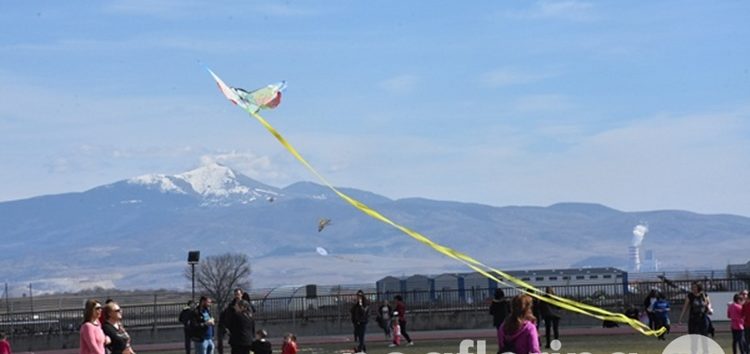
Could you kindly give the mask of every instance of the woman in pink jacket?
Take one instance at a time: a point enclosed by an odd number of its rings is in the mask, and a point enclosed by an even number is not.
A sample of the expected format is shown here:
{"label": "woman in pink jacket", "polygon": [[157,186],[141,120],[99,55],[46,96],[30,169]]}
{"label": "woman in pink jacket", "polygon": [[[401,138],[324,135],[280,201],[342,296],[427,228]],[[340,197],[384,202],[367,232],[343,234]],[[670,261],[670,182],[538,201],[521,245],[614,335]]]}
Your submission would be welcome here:
{"label": "woman in pink jacket", "polygon": [[[731,324],[732,337],[733,339],[732,344],[733,354],[743,354],[747,354],[748,351],[744,336],[744,320],[742,310],[742,298],[740,294],[735,294],[733,298],[733,302],[728,304],[727,312],[727,316],[730,320]],[[737,349],[739,346],[739,353],[738,353]]]}
{"label": "woman in pink jacket", "polygon": [[497,334],[500,353],[511,352],[517,354],[523,354],[540,353],[539,339],[536,324],[536,319],[532,313],[532,297],[521,293],[513,298],[511,304],[511,314],[505,320],[498,330]]}
{"label": "woman in pink jacket", "polygon": [[96,300],[91,299],[86,301],[83,323],[80,328],[80,354],[105,354],[105,345],[109,344],[109,337],[106,337],[99,321],[100,314],[102,313],[102,305]]}

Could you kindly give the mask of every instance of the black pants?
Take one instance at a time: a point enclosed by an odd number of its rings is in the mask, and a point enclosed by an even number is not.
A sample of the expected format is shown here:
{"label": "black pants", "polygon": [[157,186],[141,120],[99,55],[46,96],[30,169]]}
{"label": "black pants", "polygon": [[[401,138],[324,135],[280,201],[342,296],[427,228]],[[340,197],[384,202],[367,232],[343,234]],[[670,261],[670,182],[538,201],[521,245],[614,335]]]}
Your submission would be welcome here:
{"label": "black pants", "polygon": [[190,332],[189,328],[185,327],[184,328],[184,340],[185,354],[190,354],[192,345],[193,345],[190,336]]}
{"label": "black pants", "polygon": [[365,336],[367,323],[356,323],[355,326],[355,336],[358,341],[358,345],[357,350],[359,352],[366,352]]}
{"label": "black pants", "polygon": [[412,341],[406,330],[406,321],[404,320],[399,320],[399,324],[402,337],[408,342],[406,343],[412,342]]}
{"label": "black pants", "polygon": [[552,338],[550,336],[550,332],[552,328],[554,339],[559,339],[559,324],[560,318],[556,317],[548,317],[544,318],[545,326],[546,348],[550,348]]}

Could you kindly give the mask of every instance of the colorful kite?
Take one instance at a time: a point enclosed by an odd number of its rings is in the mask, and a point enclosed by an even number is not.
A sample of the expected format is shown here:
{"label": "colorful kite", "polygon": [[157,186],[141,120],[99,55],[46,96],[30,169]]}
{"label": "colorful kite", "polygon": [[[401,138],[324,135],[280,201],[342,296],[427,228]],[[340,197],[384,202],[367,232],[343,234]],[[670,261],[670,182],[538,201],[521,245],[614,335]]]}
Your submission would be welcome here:
{"label": "colorful kite", "polygon": [[227,85],[214,73],[209,69],[207,69],[214,79],[222,92],[226,98],[235,104],[250,112],[256,113],[262,109],[272,109],[277,107],[281,101],[282,92],[286,87],[285,81],[274,84],[267,85],[267,86],[256,90],[250,91],[240,88],[234,88]]}
{"label": "colorful kite", "polygon": [[[500,284],[514,287],[520,291],[538,300],[543,301],[567,310],[599,319],[627,324],[636,330],[646,335],[659,336],[667,330],[663,327],[657,330],[653,330],[647,325],[637,320],[629,318],[623,314],[610,311],[597,307],[552,294],[548,294],[519,278],[485,264],[459,251],[442,245],[419,233],[393,221],[361,202],[347,195],[334,186],[310,165],[292,145],[269,123],[257,113],[260,109],[269,108],[275,108],[280,102],[281,91],[285,86],[284,82],[250,92],[230,87],[223,83],[214,73],[209,70],[225,97],[246,111],[257,120],[302,164],[323,183],[342,199],[365,214],[393,227],[442,254],[458,261],[488,278]],[[319,230],[322,230],[319,222]]]}

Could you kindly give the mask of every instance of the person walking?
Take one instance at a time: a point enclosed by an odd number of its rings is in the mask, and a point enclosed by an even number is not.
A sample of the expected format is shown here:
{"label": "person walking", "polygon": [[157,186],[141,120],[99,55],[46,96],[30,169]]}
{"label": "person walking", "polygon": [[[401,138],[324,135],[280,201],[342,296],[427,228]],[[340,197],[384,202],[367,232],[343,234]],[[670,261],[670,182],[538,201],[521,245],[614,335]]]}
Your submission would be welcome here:
{"label": "person walking", "polygon": [[521,294],[514,297],[511,302],[511,312],[497,331],[498,344],[499,348],[498,353],[510,353],[521,354],[540,353],[539,340],[536,324],[536,319],[532,312],[533,301],[531,297],[525,294]]}
{"label": "person walking", "polygon": [[183,324],[184,344],[185,354],[190,354],[192,343],[190,336],[190,330],[189,323],[190,325],[190,320],[193,315],[194,307],[193,309],[194,302],[191,300],[189,300],[186,305],[180,313],[178,318],[179,322]]}
{"label": "person walking", "polygon": [[415,345],[407,332],[406,327],[407,322],[406,317],[406,306],[403,299],[401,295],[394,296],[395,306],[395,311],[398,312],[398,319],[401,335],[407,342],[409,346]]}
{"label": "person walking", "polygon": [[681,323],[686,313],[689,313],[688,324],[688,334],[697,334],[705,336],[708,336],[709,319],[708,317],[710,306],[710,300],[707,294],[704,293],[702,285],[695,281],[691,286],[691,292],[687,294],[683,308],[678,321]]}
{"label": "person walking", "polygon": [[493,318],[493,325],[497,330],[501,326],[503,322],[510,312],[510,305],[508,301],[505,297],[504,291],[500,288],[496,288],[494,293],[494,297],[490,305],[489,309],[489,313]]}

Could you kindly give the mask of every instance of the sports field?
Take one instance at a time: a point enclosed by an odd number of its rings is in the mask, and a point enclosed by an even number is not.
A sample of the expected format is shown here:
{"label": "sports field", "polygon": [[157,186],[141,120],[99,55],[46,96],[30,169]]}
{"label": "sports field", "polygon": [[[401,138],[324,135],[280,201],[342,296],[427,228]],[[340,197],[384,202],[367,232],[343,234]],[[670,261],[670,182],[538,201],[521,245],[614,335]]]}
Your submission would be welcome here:
{"label": "sports field", "polygon": [[[543,349],[542,352],[568,354],[572,353],[611,354],[616,353],[661,354],[663,350],[672,339],[677,338],[677,335],[668,336],[666,341],[660,341],[652,337],[646,337],[639,334],[615,334],[590,336],[579,335],[561,339],[562,346],[559,350]],[[368,343],[368,354],[387,354],[391,353],[414,354],[440,353],[442,354],[459,353],[459,345],[462,339],[449,339],[437,340],[433,339],[424,341],[416,341],[414,346],[387,347],[387,343],[379,340]],[[312,344],[306,345],[302,337],[299,344],[301,354],[307,354],[352,353],[353,346],[352,342],[344,343]],[[477,353],[476,340],[486,340],[486,354],[494,354],[497,350],[496,340],[492,338],[466,338],[474,341],[475,346],[469,348],[466,353]],[[716,333],[715,341],[724,349],[726,354],[731,354],[731,334],[726,332]],[[163,354],[183,354],[185,351],[166,351],[154,353]],[[280,354],[280,346],[275,346],[273,351]],[[230,349],[226,348],[224,353],[229,353]]]}

